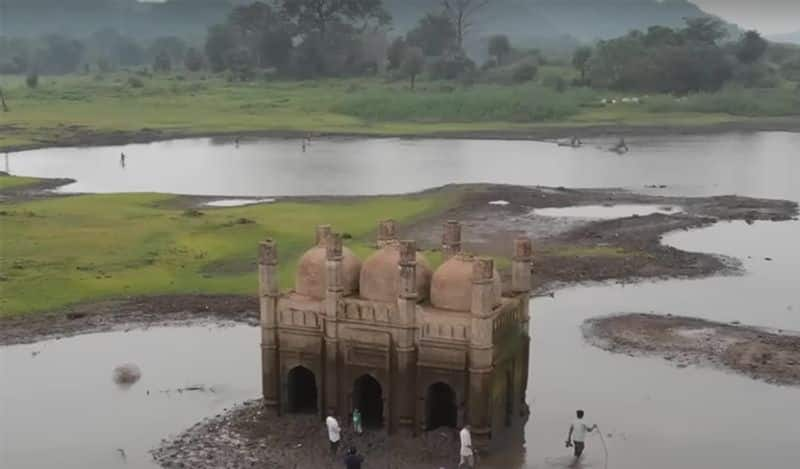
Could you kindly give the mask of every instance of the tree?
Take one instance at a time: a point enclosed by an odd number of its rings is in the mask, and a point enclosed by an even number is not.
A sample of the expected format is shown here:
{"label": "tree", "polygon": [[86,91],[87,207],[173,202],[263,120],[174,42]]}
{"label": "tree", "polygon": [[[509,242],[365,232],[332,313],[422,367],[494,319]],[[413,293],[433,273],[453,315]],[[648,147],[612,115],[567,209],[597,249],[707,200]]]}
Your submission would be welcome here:
{"label": "tree", "polygon": [[81,42],[62,35],[53,34],[45,37],[44,42],[45,48],[40,51],[37,61],[43,73],[49,73],[62,74],[74,72],[82,61],[85,46]]}
{"label": "tree", "polygon": [[745,33],[736,46],[736,56],[740,62],[747,64],[751,64],[756,62],[763,56],[767,49],[768,43],[756,30],[750,30]]}
{"label": "tree", "polygon": [[573,66],[580,71],[581,77],[581,82],[585,82],[586,72],[587,67],[590,59],[592,55],[592,47],[580,47],[576,49],[573,55],[572,62]]}
{"label": "tree", "polygon": [[698,17],[694,18],[685,18],[686,25],[681,34],[688,40],[702,43],[715,44],[720,40],[727,36],[724,25],[718,18],[710,17]]}
{"label": "tree", "polygon": [[198,71],[202,69],[204,65],[204,57],[197,49],[193,48],[189,48],[186,52],[184,59],[184,65],[186,69],[193,72]]}
{"label": "tree", "polygon": [[463,41],[465,36],[473,26],[472,20],[474,16],[488,4],[490,0],[442,0],[445,14],[449,17],[456,30],[456,43],[459,49],[463,49]]}
{"label": "tree", "polygon": [[161,50],[155,58],[153,64],[153,71],[158,72],[165,73],[171,71],[172,65],[172,61],[169,54],[166,50]]}
{"label": "tree", "polygon": [[227,25],[215,25],[210,28],[205,45],[205,52],[212,70],[216,72],[222,71],[227,68],[227,58],[230,51],[236,47],[236,41],[233,32]]}
{"label": "tree", "polygon": [[29,88],[33,89],[37,87],[38,85],[39,78],[38,74],[34,71],[32,72],[26,76],[26,84]]}
{"label": "tree", "polygon": [[409,77],[411,90],[414,90],[415,86],[415,80],[417,75],[422,72],[425,60],[422,49],[418,47],[410,47],[405,50],[405,52],[402,64],[402,70],[405,75]]}
{"label": "tree", "polygon": [[164,37],[160,37],[155,39],[149,48],[149,53],[151,57],[156,58],[161,54],[166,54],[171,63],[180,63],[184,58],[187,48],[186,43],[181,39],[175,36],[168,36]]}
{"label": "tree", "polygon": [[401,67],[404,59],[407,46],[405,39],[401,36],[393,40],[387,50],[388,70],[395,70]]}
{"label": "tree", "polygon": [[494,56],[498,65],[502,65],[504,56],[505,58],[511,51],[511,45],[508,36],[504,35],[494,35],[489,39],[488,50],[490,56]]}
{"label": "tree", "polygon": [[237,7],[230,13],[227,23],[235,33],[237,41],[240,45],[250,50],[254,57],[258,66],[263,67],[271,66],[282,67],[288,63],[293,45],[292,40],[291,27],[278,12],[274,11],[272,7],[262,2],[256,2],[251,4]]}
{"label": "tree", "polygon": [[331,25],[335,23],[361,23],[365,26],[372,22],[382,25],[388,24],[391,18],[389,14],[383,7],[381,0],[281,0],[284,13],[305,33],[314,32],[319,33],[320,38],[324,41]]}
{"label": "tree", "polygon": [[408,32],[406,42],[411,45],[421,48],[425,56],[434,57],[442,56],[457,45],[457,33],[453,23],[448,16],[437,14],[428,14],[420,20],[415,28]]}

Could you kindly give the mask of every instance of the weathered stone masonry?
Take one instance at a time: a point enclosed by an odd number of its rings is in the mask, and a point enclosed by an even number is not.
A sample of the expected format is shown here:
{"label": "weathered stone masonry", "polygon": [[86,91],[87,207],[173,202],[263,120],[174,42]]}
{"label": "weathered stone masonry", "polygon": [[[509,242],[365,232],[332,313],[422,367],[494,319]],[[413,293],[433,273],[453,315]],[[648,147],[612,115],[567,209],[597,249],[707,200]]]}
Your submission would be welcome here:
{"label": "weathered stone masonry", "polygon": [[259,263],[264,404],[278,413],[309,411],[347,418],[355,407],[361,409],[366,426],[386,426],[388,430],[415,434],[435,427],[471,424],[475,446],[486,448],[491,438],[526,412],[525,398],[529,354],[528,313],[531,278],[532,246],[528,238],[514,240],[511,288],[505,295],[492,259],[472,256],[461,251],[461,228],[457,222],[445,223],[442,241],[443,264],[433,273],[413,241],[397,241],[397,225],[390,219],[379,224],[376,250],[363,264],[326,224],[317,228],[317,243],[299,259],[294,289],[282,294],[278,287],[277,246],[273,239],[260,243]]}

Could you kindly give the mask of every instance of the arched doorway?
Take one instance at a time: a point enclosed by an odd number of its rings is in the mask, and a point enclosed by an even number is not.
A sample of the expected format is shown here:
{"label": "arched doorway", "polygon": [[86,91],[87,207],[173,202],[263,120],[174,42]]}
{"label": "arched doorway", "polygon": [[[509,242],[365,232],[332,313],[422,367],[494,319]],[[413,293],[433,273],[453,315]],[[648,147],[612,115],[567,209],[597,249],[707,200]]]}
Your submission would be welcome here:
{"label": "arched doorway", "polygon": [[317,413],[317,390],[315,378],[313,372],[306,368],[301,366],[297,366],[289,371],[288,376],[288,387],[287,391],[288,405],[289,412],[294,413]]}
{"label": "arched doorway", "polygon": [[426,402],[426,414],[427,430],[432,430],[441,427],[449,427],[456,428],[457,424],[457,410],[455,393],[449,385],[441,382],[438,382],[428,387]]}
{"label": "arched doorway", "polygon": [[362,415],[362,420],[364,427],[371,428],[378,428],[382,426],[383,422],[383,402],[382,389],[380,384],[376,379],[369,375],[363,375],[355,381],[353,395],[353,407],[359,409]]}

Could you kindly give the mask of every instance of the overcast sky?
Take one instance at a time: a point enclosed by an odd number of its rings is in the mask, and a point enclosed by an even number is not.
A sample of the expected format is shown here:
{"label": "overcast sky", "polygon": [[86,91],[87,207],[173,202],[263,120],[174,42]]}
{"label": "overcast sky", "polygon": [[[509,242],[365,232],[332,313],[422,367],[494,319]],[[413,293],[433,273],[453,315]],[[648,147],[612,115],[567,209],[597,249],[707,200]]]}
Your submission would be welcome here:
{"label": "overcast sky", "polygon": [[796,31],[800,30],[800,0],[695,0],[693,1],[706,11],[720,16],[745,28],[754,28],[766,34],[771,34]]}

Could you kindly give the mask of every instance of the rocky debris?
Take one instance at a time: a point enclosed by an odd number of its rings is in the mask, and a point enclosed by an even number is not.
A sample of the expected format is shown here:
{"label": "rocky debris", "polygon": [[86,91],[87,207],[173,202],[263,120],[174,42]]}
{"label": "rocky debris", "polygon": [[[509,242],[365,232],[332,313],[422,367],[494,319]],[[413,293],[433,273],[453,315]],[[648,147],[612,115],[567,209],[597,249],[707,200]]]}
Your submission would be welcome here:
{"label": "rocky debris", "polygon": [[142,373],[138,366],[134,364],[126,364],[116,367],[113,371],[113,381],[121,387],[129,387],[136,383],[141,377]]}
{"label": "rocky debris", "polygon": [[338,456],[331,455],[324,425],[318,415],[300,415],[276,416],[267,412],[260,399],[244,403],[223,414],[204,420],[171,439],[162,441],[161,446],[151,452],[155,462],[166,468],[219,469],[259,468],[282,469],[343,467],[342,458],[347,447],[355,446],[365,458],[365,467],[416,469],[427,468],[456,468],[458,461],[459,440],[456,430],[444,428],[428,432],[417,438],[388,434],[382,430],[368,430],[358,436],[349,428],[344,428]]}
{"label": "rocky debris", "polygon": [[773,332],[754,327],[739,325],[738,320],[728,324],[708,321],[696,318],[642,314],[626,314],[586,320],[583,327],[584,336],[589,342],[605,350],[632,355],[659,355],[680,369],[692,365],[713,366],[731,370],[768,383],[800,386],[800,335],[781,331]]}

